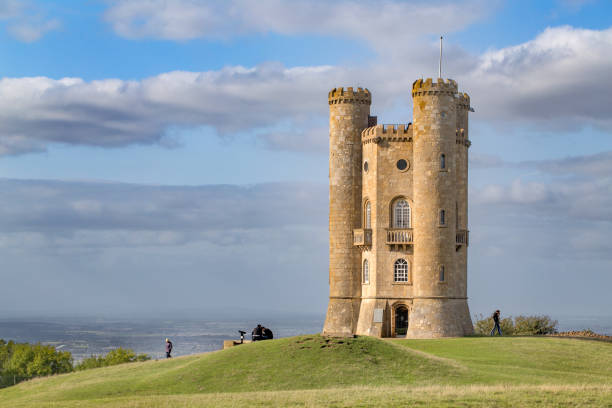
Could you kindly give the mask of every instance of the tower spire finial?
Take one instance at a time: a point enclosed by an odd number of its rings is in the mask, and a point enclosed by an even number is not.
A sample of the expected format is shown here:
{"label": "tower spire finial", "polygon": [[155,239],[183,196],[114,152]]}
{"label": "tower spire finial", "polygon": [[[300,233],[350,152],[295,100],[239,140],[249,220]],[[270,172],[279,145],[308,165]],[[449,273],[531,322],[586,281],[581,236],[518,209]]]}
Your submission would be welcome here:
{"label": "tower spire finial", "polygon": [[442,78],[442,46],[443,38],[441,35],[440,40],[440,47],[439,64],[439,74],[438,78]]}

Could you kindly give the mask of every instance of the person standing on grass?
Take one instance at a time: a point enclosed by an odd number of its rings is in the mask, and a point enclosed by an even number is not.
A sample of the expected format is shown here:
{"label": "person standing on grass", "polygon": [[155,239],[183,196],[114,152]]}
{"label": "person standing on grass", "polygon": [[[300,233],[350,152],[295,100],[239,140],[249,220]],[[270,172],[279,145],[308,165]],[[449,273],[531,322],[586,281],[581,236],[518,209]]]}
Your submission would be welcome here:
{"label": "person standing on grass", "polygon": [[173,347],[173,345],[171,341],[167,338],[165,339],[166,345],[165,343],[166,358],[171,358],[171,354]]}
{"label": "person standing on grass", "polygon": [[493,315],[492,317],[494,322],[494,326],[490,334],[492,336],[494,336],[496,328],[499,335],[500,336],[502,336],[502,334],[500,326],[500,310],[496,310]]}

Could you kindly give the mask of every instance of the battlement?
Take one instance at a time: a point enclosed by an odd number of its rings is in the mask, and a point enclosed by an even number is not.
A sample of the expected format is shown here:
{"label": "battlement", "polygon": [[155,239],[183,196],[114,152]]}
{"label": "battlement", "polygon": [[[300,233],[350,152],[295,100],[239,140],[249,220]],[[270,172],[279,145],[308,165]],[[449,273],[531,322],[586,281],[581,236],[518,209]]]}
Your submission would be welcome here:
{"label": "battlement", "polygon": [[394,141],[409,141],[412,137],[412,124],[381,124],[367,128],[362,131],[362,141],[372,140],[378,143],[376,140],[390,139]]}
{"label": "battlement", "polygon": [[459,93],[457,96],[457,105],[456,105],[458,109],[462,109],[469,110],[470,108],[470,98],[468,94],[466,93]]}
{"label": "battlement", "polygon": [[451,79],[445,80],[442,78],[438,78],[437,82],[434,82],[430,77],[425,80],[421,79],[414,81],[412,88],[412,96],[435,95],[439,95],[443,94],[450,95],[455,95],[458,91],[457,82]]}
{"label": "battlement", "polygon": [[343,87],[338,87],[331,90],[328,94],[328,100],[330,105],[339,103],[366,104],[371,104],[371,95],[370,91],[366,88],[364,89],[359,87],[355,91],[353,87],[347,87],[346,89]]}

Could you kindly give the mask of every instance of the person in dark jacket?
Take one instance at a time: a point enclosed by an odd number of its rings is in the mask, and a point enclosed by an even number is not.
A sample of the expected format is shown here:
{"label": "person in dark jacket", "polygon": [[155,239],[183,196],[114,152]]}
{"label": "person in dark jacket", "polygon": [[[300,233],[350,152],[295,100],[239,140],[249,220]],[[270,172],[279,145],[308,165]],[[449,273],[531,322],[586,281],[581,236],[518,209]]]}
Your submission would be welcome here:
{"label": "person in dark jacket", "polygon": [[272,339],[273,339],[273,335],[272,331],[268,328],[263,327],[263,339],[267,340]]}
{"label": "person in dark jacket", "polygon": [[252,341],[256,341],[263,340],[263,328],[259,323],[256,328],[253,329],[252,334]]}
{"label": "person in dark jacket", "polygon": [[166,358],[171,358],[171,354],[173,347],[173,345],[171,341],[167,338],[165,340],[166,344],[165,345]]}
{"label": "person in dark jacket", "polygon": [[502,334],[500,326],[500,310],[496,310],[493,315],[492,317],[494,322],[494,326],[489,335],[494,336],[495,332],[496,329],[500,337]]}

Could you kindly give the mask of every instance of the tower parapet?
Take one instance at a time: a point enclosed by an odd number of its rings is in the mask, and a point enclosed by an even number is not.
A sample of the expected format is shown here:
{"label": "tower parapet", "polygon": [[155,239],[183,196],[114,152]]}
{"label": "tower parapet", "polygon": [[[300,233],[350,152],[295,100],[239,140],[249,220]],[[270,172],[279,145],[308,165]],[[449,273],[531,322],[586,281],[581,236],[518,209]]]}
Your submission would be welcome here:
{"label": "tower parapet", "polygon": [[430,77],[425,80],[421,79],[414,81],[412,88],[412,96],[435,95],[441,95],[445,94],[454,96],[458,91],[457,82],[451,79],[445,80],[439,77],[436,83]]}
{"label": "tower parapet", "polygon": [[412,123],[406,124],[383,124],[370,127],[363,130],[361,136],[363,144],[372,143],[381,143],[382,141],[401,142],[412,142]]}
{"label": "tower parapet", "polygon": [[362,138],[376,136],[387,136],[391,135],[399,137],[411,136],[412,130],[412,123],[406,124],[382,124],[370,127],[363,130],[362,134]]}
{"label": "tower parapet", "polygon": [[355,91],[353,87],[347,87],[346,89],[343,87],[338,87],[331,90],[328,94],[328,100],[330,105],[335,104],[343,103],[358,104],[364,104],[371,105],[371,93],[367,88],[365,89],[358,87]]}
{"label": "tower parapet", "polygon": [[457,98],[456,104],[458,111],[459,109],[469,111],[470,107],[470,98],[468,94],[466,93],[458,93]]}

